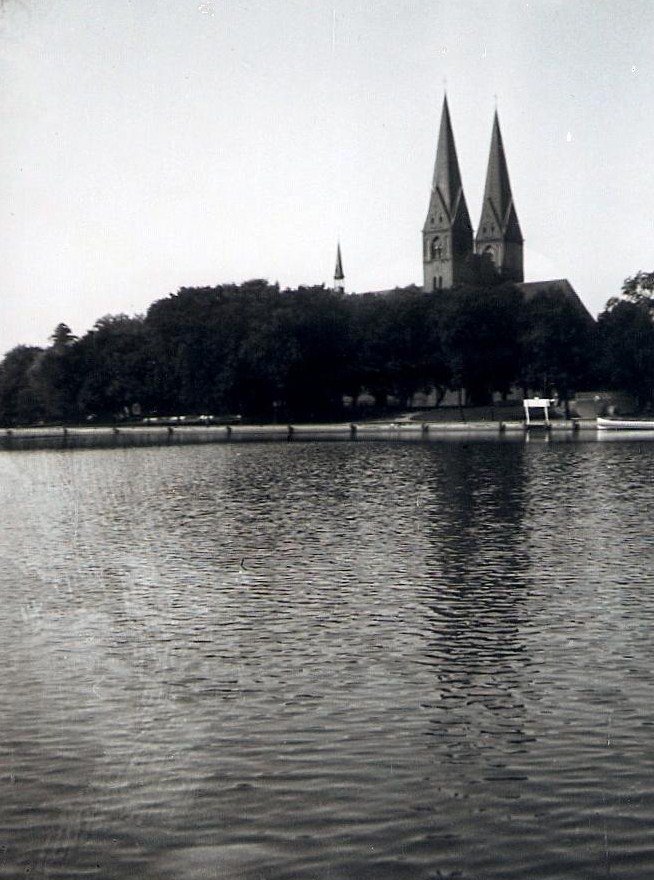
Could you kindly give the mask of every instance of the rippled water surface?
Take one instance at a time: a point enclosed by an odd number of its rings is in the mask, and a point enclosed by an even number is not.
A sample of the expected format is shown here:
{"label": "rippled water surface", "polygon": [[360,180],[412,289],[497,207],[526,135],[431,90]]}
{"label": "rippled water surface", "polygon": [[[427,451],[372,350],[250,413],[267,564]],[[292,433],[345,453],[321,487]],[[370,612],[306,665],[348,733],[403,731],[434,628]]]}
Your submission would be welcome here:
{"label": "rippled water surface", "polygon": [[1,454],[0,617],[0,878],[319,879],[654,878],[654,654],[651,635],[654,612],[654,443],[429,443],[425,444],[309,443]]}

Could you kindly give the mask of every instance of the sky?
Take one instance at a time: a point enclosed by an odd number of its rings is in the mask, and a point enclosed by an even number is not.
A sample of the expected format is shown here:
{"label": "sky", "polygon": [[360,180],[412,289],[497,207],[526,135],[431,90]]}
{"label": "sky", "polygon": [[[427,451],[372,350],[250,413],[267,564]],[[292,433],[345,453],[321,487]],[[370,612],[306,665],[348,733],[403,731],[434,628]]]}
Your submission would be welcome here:
{"label": "sky", "polygon": [[638,269],[654,270],[654,1],[646,0],[199,0],[0,0],[0,255],[0,354],[19,344],[44,344],[61,320],[80,336],[105,314],[143,314],[151,303],[185,286],[216,285],[263,277],[284,287],[332,282],[337,240],[341,240],[346,290],[359,292],[422,283],[421,231],[427,211],[443,95],[446,87],[462,178],[473,226],[479,221],[494,109],[497,105],[516,208],[525,240],[525,281],[567,277],[594,315]]}

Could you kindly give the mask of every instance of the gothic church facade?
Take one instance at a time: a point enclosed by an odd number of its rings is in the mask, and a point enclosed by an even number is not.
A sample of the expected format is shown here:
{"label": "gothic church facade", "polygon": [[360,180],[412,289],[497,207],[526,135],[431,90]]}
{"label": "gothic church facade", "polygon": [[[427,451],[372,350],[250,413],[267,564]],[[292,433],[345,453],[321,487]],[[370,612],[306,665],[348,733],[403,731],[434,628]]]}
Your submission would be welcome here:
{"label": "gothic church facade", "polygon": [[524,281],[523,258],[523,238],[513,200],[497,112],[495,112],[481,216],[477,232],[474,236],[463,189],[446,96],[443,105],[429,207],[422,234],[423,250],[424,290],[429,291],[449,288],[470,279],[470,255],[475,254],[491,260],[502,277],[519,284]]}

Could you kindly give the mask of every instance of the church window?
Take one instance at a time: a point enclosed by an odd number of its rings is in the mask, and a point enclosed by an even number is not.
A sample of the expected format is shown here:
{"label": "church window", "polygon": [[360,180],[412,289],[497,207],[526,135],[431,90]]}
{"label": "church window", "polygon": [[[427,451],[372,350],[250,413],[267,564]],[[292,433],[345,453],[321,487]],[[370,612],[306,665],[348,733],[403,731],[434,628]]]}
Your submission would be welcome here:
{"label": "church window", "polygon": [[432,258],[438,260],[442,259],[443,255],[443,250],[441,242],[439,236],[437,236],[432,240],[431,247],[431,254]]}
{"label": "church window", "polygon": [[487,227],[485,226],[483,226],[482,231],[483,234],[486,234],[487,232]]}

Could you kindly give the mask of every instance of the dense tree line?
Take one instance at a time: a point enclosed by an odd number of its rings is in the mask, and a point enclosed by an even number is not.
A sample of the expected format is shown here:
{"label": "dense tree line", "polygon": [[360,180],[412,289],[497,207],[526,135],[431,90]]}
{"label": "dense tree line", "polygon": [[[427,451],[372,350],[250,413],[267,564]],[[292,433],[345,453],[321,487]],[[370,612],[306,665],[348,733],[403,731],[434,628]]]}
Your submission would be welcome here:
{"label": "dense tree line", "polygon": [[636,399],[639,410],[650,409],[654,403],[654,273],[641,272],[624,280],[621,296],[610,299],[598,320],[598,374],[609,387],[629,392]]}
{"label": "dense tree line", "polygon": [[416,286],[378,294],[346,295],[321,287],[282,290],[262,280],[210,288],[187,288],[153,303],[144,317],[106,316],[78,339],[64,323],[55,328],[49,347],[17,346],[0,362],[0,422],[6,426],[43,422],[110,420],[125,414],[238,414],[255,419],[310,419],[342,416],[344,396],[356,404],[365,390],[383,408],[391,397],[405,407],[416,392],[435,388],[439,400],[447,390],[459,391],[462,402],[481,404],[518,386],[526,392],[558,396],[566,402],[577,390],[599,385],[634,392],[642,408],[651,404],[654,387],[654,274],[639,273],[625,282],[622,296],[610,301],[596,325],[576,302],[555,287],[528,298],[516,287],[493,279],[449,292],[426,293]]}

